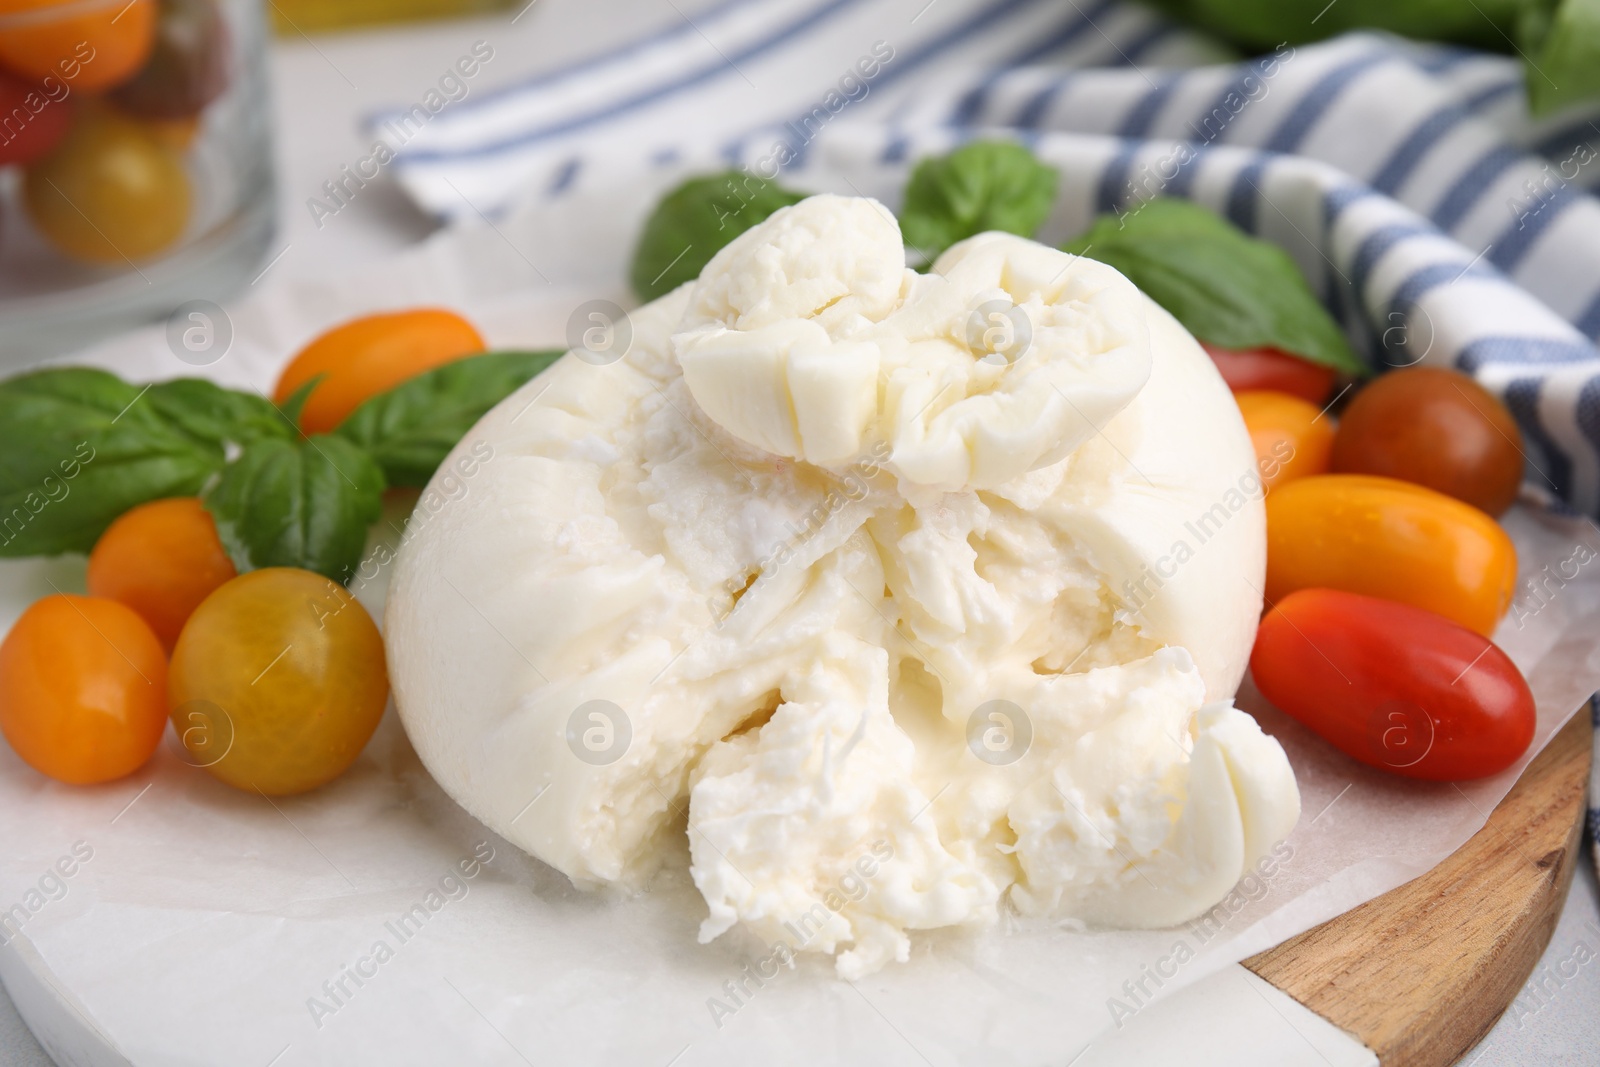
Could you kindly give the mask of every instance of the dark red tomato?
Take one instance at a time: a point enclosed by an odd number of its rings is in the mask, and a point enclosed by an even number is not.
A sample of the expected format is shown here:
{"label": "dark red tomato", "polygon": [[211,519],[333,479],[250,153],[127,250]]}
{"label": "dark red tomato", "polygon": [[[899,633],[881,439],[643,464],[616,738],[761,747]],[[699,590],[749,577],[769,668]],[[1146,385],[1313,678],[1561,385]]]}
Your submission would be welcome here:
{"label": "dark red tomato", "polygon": [[1327,400],[1336,376],[1334,369],[1307,361],[1274,348],[1228,349],[1201,342],[1232,392],[1267,390],[1295,395],[1321,407]]}
{"label": "dark red tomato", "polygon": [[1502,402],[1471,377],[1456,370],[1433,367],[1411,367],[1387,373],[1356,393],[1343,415],[1331,449],[1333,471],[1381,475],[1417,483],[1463,501],[1497,517],[1516,500],[1525,465],[1519,426]]}
{"label": "dark red tomato", "polygon": [[[65,98],[55,100],[41,87],[0,72],[0,165],[31,163],[51,151],[66,133],[71,123],[71,106]],[[63,90],[61,83],[55,81],[54,86],[58,97]]]}
{"label": "dark red tomato", "polygon": [[117,88],[110,96],[122,110],[142,118],[170,120],[196,116],[225,90],[228,82],[228,59],[230,52],[227,27],[213,0],[161,0],[152,51],[143,68],[129,81]]}
{"label": "dark red tomato", "polygon": [[1534,698],[1515,664],[1490,640],[1439,615],[1408,605],[1335,590],[1308,588],[1285,597],[1262,619],[1251,659],[1251,672],[1264,697],[1354,759],[1407,777],[1441,781],[1467,780],[1495,774],[1517,761],[1532,741],[1536,716]]}

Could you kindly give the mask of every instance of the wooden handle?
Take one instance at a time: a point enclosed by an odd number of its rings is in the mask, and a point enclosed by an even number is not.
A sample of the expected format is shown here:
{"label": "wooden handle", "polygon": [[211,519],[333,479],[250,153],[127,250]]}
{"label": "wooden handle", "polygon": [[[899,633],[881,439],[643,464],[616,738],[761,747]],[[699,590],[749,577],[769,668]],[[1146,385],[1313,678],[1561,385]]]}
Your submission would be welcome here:
{"label": "wooden handle", "polygon": [[1383,1067],[1445,1067],[1456,1062],[1484,1036],[1522,989],[1549,942],[1568,892],[1581,836],[1593,740],[1590,710],[1585,706],[1531,764],[1478,833],[1432,871],[1242,964],[1315,1012],[1358,1037],[1377,1054]]}

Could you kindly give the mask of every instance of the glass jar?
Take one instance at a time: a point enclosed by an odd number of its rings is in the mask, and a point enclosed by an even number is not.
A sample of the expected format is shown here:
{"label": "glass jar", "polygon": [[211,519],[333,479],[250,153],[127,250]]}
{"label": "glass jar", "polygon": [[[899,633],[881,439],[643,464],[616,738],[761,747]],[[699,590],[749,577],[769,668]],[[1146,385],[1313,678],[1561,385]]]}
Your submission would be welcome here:
{"label": "glass jar", "polygon": [[274,206],[262,11],[259,0],[0,0],[0,365],[10,366],[66,351],[141,320],[159,318],[191,300],[224,298],[254,277],[273,234]]}

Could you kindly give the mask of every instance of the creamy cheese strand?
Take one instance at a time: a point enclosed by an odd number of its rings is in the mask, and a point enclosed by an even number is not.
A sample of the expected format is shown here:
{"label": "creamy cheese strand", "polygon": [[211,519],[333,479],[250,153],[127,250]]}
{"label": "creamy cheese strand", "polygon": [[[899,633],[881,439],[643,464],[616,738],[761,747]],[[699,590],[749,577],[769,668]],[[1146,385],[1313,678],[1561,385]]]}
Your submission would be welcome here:
{"label": "creamy cheese strand", "polygon": [[584,885],[637,886],[687,839],[691,874],[709,906],[702,941],[742,924],[779,952],[834,952],[840,975],[854,979],[909,955],[909,930],[993,925],[1002,909],[1113,926],[1165,926],[1202,914],[1296,823],[1299,797],[1284,751],[1231,703],[1253,641],[1264,568],[1264,516],[1252,449],[1231,396],[1195,340],[1113,269],[1006,234],[983,234],[950,248],[925,276],[907,269],[895,219],[872,200],[818,195],[779,212],[720,251],[697,281],[633,313],[631,350],[604,367],[569,355],[486,416],[444,465],[486,454],[455,499],[429,512],[399,553],[385,623],[396,703],[420,757],[451,796],[495,830]]}

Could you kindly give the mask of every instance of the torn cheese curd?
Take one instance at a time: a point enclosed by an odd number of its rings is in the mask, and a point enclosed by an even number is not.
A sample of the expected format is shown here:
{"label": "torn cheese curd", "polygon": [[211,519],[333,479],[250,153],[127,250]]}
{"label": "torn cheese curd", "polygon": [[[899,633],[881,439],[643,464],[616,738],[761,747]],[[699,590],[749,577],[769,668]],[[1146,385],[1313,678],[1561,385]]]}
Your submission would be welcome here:
{"label": "torn cheese curd", "polygon": [[907,269],[895,220],[872,200],[819,195],[780,211],[721,250],[696,281],[631,314],[633,345],[620,361],[600,367],[569,355],[492,411],[457,447],[493,457],[404,544],[387,601],[386,636],[396,703],[416,750],[447,793],[496,831],[583,885],[638,886],[687,841],[691,876],[707,902],[702,941],[741,925],[781,951],[834,953],[839,975],[855,979],[908,955],[912,930],[993,925],[1001,909],[1122,928],[1170,926],[1205,912],[1297,822],[1300,798],[1283,749],[1231,704],[1254,637],[1264,570],[1264,516],[1253,451],[1232,397],[1193,337],[1112,268],[1009,235],[986,233],[951,247],[924,276]]}

